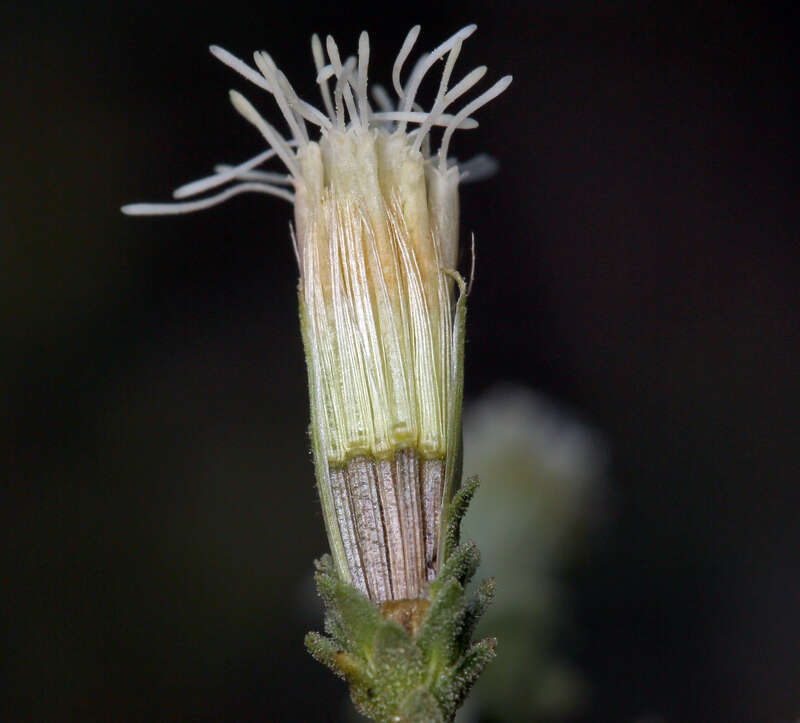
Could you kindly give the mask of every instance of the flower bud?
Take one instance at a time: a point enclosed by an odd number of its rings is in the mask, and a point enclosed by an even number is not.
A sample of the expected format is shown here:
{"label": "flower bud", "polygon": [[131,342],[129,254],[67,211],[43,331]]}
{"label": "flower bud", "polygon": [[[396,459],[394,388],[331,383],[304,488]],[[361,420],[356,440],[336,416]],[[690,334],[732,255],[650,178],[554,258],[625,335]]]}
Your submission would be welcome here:
{"label": "flower bud", "polygon": [[[241,94],[230,92],[234,107],[261,132],[270,148],[240,165],[219,167],[214,175],[175,190],[175,204],[137,204],[123,208],[128,213],[178,213],[207,207],[243,191],[262,191],[293,201],[301,321],[309,380],[313,456],[325,523],[337,574],[375,602],[421,598],[441,563],[443,512],[460,477],[465,285],[455,269],[458,256],[458,186],[465,170],[447,157],[453,131],[477,126],[471,114],[507,88],[511,77],[503,78],[452,115],[447,109],[483,78],[485,67],[477,68],[451,86],[451,75],[463,41],[476,29],[468,25],[419,60],[404,85],[399,78],[419,33],[418,25],[410,31],[398,55],[392,74],[396,104],[381,87],[372,88],[377,110],[369,102],[367,76],[370,43],[365,32],[360,35],[357,56],[342,61],[336,43],[328,36],[325,48],[315,35],[311,43],[325,112],[301,100],[267,53],[254,55],[257,70],[218,47],[211,48],[213,55],[274,96],[292,135],[286,140]],[[444,64],[431,110],[421,111],[415,97],[426,74],[440,60]],[[255,169],[275,155],[286,165],[289,175]],[[181,201],[230,182],[238,182],[211,197]],[[430,154],[432,129],[443,128],[438,152]],[[310,140],[306,123],[319,127],[319,140]]]}

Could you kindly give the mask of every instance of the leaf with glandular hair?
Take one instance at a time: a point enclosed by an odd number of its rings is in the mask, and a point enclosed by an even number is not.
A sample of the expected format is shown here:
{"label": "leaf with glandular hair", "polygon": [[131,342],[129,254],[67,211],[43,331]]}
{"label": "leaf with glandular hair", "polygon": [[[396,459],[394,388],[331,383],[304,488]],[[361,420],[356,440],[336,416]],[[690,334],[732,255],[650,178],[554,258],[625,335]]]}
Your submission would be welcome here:
{"label": "leaf with glandular hair", "polygon": [[327,606],[331,602],[335,594],[335,589],[338,578],[335,572],[332,557],[327,554],[315,561],[315,581],[319,595]]}
{"label": "leaf with glandular hair", "polygon": [[348,637],[339,610],[339,606],[335,604],[337,585],[339,581],[334,568],[332,559],[330,555],[324,555],[323,557],[315,561],[316,572],[314,577],[318,592],[324,603],[326,610],[324,620],[325,632],[335,640],[340,647],[345,645]]}
{"label": "leaf with glandular hair", "polygon": [[392,665],[399,656],[407,659],[409,665],[416,663],[421,664],[422,658],[420,650],[406,631],[398,624],[390,620],[384,620],[376,630],[372,647],[372,661],[376,667],[381,666]]}
{"label": "leaf with glandular hair", "polygon": [[344,678],[342,671],[337,659],[338,655],[342,653],[341,648],[330,638],[324,636],[314,631],[306,634],[304,642],[307,649],[313,658],[327,667],[340,677]]}
{"label": "leaf with glandular hair", "polygon": [[337,581],[335,602],[349,648],[367,652],[373,643],[377,631],[385,621],[381,615],[379,609],[353,587],[343,582]]}
{"label": "leaf with glandular hair", "polygon": [[494,599],[496,591],[495,581],[493,577],[481,582],[476,593],[471,600],[467,603],[462,626],[460,633],[459,644],[460,648],[466,648],[470,645],[471,638],[480,619],[486,611]]}
{"label": "leaf with glandular hair", "polygon": [[418,636],[418,643],[422,649],[427,664],[433,661],[439,664],[450,665],[458,658],[458,651],[454,648],[458,632],[463,619],[465,605],[463,589],[455,579],[449,579],[440,589],[439,593],[433,601],[427,618]]}
{"label": "leaf with glandular hair", "polygon": [[430,595],[435,596],[438,592],[438,587],[451,579],[456,579],[463,588],[473,577],[480,562],[480,553],[474,542],[468,541],[456,547],[448,557],[436,579],[430,584]]}
{"label": "leaf with glandular hair", "polygon": [[452,670],[450,676],[446,681],[442,681],[442,694],[446,689],[446,694],[454,710],[458,708],[481,673],[496,654],[497,642],[495,638],[485,638],[471,646],[464,656]]}
{"label": "leaf with glandular hair", "polygon": [[447,560],[459,544],[460,540],[460,530],[461,522],[470,502],[476,491],[479,485],[479,481],[477,477],[471,477],[460,488],[453,497],[448,507],[448,520],[447,529],[445,537],[445,560]]}
{"label": "leaf with glandular hair", "polygon": [[377,608],[353,587],[341,581],[330,565],[325,571],[319,570],[315,577],[320,595],[326,605],[326,632],[340,644],[348,649],[366,650],[372,644],[377,627],[385,621]]}
{"label": "leaf with glandular hair", "polygon": [[404,723],[445,723],[446,719],[443,715],[439,701],[425,688],[412,691],[406,698],[402,700],[399,706],[396,720],[400,720]]}

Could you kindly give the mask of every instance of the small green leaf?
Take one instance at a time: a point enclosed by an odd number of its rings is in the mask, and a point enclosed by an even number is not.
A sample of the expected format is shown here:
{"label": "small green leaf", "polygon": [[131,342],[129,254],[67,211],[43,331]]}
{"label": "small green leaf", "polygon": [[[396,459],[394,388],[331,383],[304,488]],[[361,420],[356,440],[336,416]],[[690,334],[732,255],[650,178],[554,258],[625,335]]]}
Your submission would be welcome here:
{"label": "small green leaf", "polygon": [[458,545],[460,541],[460,526],[469,504],[479,485],[479,481],[478,477],[471,477],[465,482],[451,500],[447,508],[448,519],[445,546],[445,560],[447,560]]}
{"label": "small green leaf", "polygon": [[337,662],[337,655],[343,651],[337,646],[333,640],[313,631],[306,634],[304,642],[307,649],[313,658],[327,667],[340,677],[345,678]]}
{"label": "small green leaf", "polygon": [[468,647],[472,636],[479,621],[494,599],[496,590],[494,578],[490,578],[481,582],[475,595],[467,604],[464,617],[462,628],[460,632],[459,645],[464,648]]}
{"label": "small green leaf", "polygon": [[438,586],[451,579],[456,579],[463,587],[471,580],[480,562],[480,553],[474,542],[469,541],[455,548],[443,566],[435,581],[431,583],[431,595],[437,595]]}
{"label": "small green leaf", "polygon": [[496,655],[497,642],[495,638],[486,638],[471,646],[466,654],[453,669],[450,677],[442,682],[442,686],[448,686],[447,697],[452,700],[456,710],[462,703],[472,686],[486,666]]}
{"label": "small green leaf", "polygon": [[432,660],[444,665],[448,665],[458,658],[458,651],[454,648],[463,620],[465,607],[464,592],[457,580],[449,579],[442,587],[437,597],[432,603],[429,614],[422,627],[417,639],[418,643],[422,650],[426,664]]}

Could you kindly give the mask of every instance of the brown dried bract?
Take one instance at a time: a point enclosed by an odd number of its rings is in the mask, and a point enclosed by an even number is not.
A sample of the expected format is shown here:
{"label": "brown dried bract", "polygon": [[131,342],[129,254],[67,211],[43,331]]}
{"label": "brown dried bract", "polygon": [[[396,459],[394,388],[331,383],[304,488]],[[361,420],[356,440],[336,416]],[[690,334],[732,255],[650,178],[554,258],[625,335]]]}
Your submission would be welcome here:
{"label": "brown dried bract", "polygon": [[418,632],[421,627],[430,607],[430,603],[427,599],[421,598],[419,599],[411,599],[388,601],[382,604],[380,609],[384,618],[393,620],[400,624],[412,637],[416,637]]}

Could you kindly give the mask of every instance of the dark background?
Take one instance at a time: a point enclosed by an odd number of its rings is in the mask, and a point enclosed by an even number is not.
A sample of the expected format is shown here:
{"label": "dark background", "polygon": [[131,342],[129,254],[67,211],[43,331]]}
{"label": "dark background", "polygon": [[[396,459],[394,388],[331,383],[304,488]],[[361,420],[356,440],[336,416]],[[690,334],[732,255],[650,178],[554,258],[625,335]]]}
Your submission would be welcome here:
{"label": "dark background", "polygon": [[798,143],[791,126],[797,114],[797,13],[769,4],[580,3],[404,4],[240,3],[0,3],[1,154],[0,457],[4,460],[2,665],[5,720],[339,720],[340,685],[301,647],[303,631],[319,625],[319,612],[306,604],[310,562],[326,548],[307,448],[307,404],[286,203],[261,196],[241,197],[213,211],[174,219],[129,219],[117,212],[123,202],[167,199],[171,188],[207,173],[214,163],[253,156],[264,144],[227,104],[227,88],[243,89],[277,123],[266,98],[206,53],[212,41],[243,57],[267,48],[304,97],[315,98],[309,34],[332,32],[349,53],[361,28],[372,33],[372,79],[388,80],[394,55],[411,24],[423,23],[420,48],[429,48],[469,21],[480,24],[458,61],[462,71],[486,62],[492,78],[514,73],[511,90],[479,114],[481,128],[454,140],[456,154],[491,151],[503,166],[496,179],[463,190],[462,223],[478,240],[478,275],[469,318],[467,397],[473,397],[499,379],[522,381],[579,410],[605,434],[613,453],[614,518],[569,575],[578,634],[568,653],[593,686],[583,721],[619,721],[656,713],[672,721],[782,721],[800,716],[800,498],[798,474]]}

